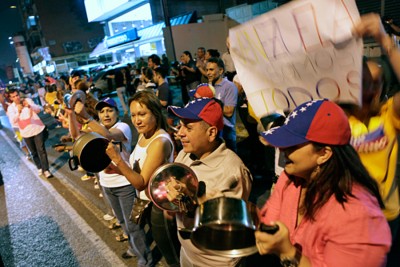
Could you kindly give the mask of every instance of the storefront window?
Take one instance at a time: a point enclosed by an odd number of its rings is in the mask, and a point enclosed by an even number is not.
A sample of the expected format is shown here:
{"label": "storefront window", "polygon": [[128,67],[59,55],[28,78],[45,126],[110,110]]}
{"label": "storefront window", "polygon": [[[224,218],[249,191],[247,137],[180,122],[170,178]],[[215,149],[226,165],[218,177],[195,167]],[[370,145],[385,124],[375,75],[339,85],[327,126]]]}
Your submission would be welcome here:
{"label": "storefront window", "polygon": [[153,54],[157,54],[157,50],[156,43],[154,42],[150,43],[143,44],[139,46],[140,54],[140,55],[145,56],[147,56]]}
{"label": "storefront window", "polygon": [[151,4],[147,3],[138,8],[131,11],[121,16],[109,21],[108,24],[111,36],[123,32],[127,31],[133,28],[137,28],[139,30],[148,26],[152,25],[152,18],[150,5]]}

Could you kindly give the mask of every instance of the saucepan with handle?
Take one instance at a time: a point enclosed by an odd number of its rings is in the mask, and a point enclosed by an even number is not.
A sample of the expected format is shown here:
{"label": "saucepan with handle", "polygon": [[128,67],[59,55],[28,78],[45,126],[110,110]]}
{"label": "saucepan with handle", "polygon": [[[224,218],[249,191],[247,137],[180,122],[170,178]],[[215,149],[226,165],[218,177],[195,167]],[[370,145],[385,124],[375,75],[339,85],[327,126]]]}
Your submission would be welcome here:
{"label": "saucepan with handle", "polygon": [[[111,160],[106,153],[106,149],[110,141],[101,135],[95,132],[90,132],[80,136],[74,143],[72,150],[72,155],[68,162],[71,170],[76,170],[79,164],[85,171],[96,173],[101,171],[105,169],[111,162]],[[112,142],[118,144],[119,144],[121,149],[121,142]]]}
{"label": "saucepan with handle", "polygon": [[249,202],[247,203],[241,199],[226,197],[219,197],[207,201],[200,205],[196,210],[194,228],[191,235],[191,241],[198,248],[211,254],[233,258],[238,257],[242,257],[254,254],[257,250],[254,232],[257,228],[262,231],[270,233],[274,233],[278,230],[277,226],[267,226],[263,224],[259,224],[257,209],[255,205]]}

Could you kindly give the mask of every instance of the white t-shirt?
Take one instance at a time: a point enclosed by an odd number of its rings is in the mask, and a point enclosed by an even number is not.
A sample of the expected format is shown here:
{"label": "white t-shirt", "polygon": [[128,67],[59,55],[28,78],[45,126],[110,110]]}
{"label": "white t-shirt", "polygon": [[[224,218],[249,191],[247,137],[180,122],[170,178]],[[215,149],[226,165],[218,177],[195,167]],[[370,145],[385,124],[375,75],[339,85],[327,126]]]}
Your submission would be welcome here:
{"label": "white t-shirt", "polygon": [[[45,126],[37,114],[41,111],[41,107],[35,104],[31,99],[27,98],[26,100],[29,104],[31,108],[23,108],[23,112],[19,113],[17,105],[13,103],[8,107],[7,114],[12,125],[20,130],[20,133],[23,138],[27,138],[38,135],[40,133],[44,130]],[[27,120],[27,119],[31,120],[22,128],[20,127],[19,122],[21,120]],[[32,113],[31,115],[30,109],[32,109]]]}
{"label": "white t-shirt", "polygon": [[[125,176],[118,174],[114,173],[110,174],[103,171],[102,170],[99,174],[99,181],[101,186],[109,188],[119,187],[129,185],[130,183],[126,178]],[[116,124],[111,127],[115,128],[120,130],[124,135],[126,140],[122,142],[122,144],[128,153],[128,155],[131,149],[132,134],[129,125],[123,122],[117,122]]]}
{"label": "white t-shirt", "polygon": [[[138,161],[141,170],[142,168],[147,156],[147,149],[153,141],[157,139],[158,138],[163,137],[167,139],[171,144],[171,145],[173,149],[173,143],[169,134],[165,132],[165,133],[158,134],[156,137],[154,137],[148,145],[144,147],[140,146],[139,141],[134,150],[130,156],[129,161],[130,166],[133,168],[135,161]],[[138,195],[140,199],[145,199],[149,200],[144,191],[140,191]],[[168,160],[168,162],[173,162],[174,158],[173,156],[174,154],[174,150],[172,149],[170,154]],[[144,135],[140,135],[139,140],[140,141],[143,136]]]}

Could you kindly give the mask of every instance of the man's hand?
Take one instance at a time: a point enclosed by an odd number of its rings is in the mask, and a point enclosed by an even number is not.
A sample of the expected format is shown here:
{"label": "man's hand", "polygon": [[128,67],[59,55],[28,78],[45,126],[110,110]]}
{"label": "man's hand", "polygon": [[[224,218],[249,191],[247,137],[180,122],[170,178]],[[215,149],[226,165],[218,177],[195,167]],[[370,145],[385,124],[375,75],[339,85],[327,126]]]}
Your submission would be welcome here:
{"label": "man's hand", "polygon": [[17,106],[19,114],[20,113],[21,113],[23,108],[24,108],[22,104],[18,104]]}

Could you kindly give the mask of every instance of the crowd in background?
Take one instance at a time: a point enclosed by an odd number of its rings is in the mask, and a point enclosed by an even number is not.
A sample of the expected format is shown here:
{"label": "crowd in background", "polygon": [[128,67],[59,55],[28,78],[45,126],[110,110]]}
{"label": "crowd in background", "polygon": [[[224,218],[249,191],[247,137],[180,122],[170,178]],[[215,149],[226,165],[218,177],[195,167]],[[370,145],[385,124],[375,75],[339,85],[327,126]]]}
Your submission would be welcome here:
{"label": "crowd in background", "polygon": [[[27,158],[35,163],[39,174],[51,179],[44,142],[46,131],[37,114],[42,111],[54,117],[58,126],[69,130],[55,149],[60,152],[70,152],[74,141],[86,133],[94,132],[110,140],[106,152],[112,163],[98,174],[86,171],[81,180],[93,179],[109,210],[104,219],[111,219],[110,229],[122,227],[124,235],[116,236],[117,241],[129,240],[124,258],[138,257],[138,266],[152,266],[156,264],[145,236],[144,226],[130,219],[131,211],[138,199],[149,200],[146,190],[151,176],[158,167],[166,163],[179,162],[197,170],[200,178],[206,185],[206,193],[198,198],[201,203],[219,196],[231,196],[248,200],[253,178],[260,169],[280,175],[276,188],[261,213],[264,224],[278,224],[280,230],[273,235],[257,231],[256,237],[259,254],[276,254],[285,266],[385,266],[387,253],[388,267],[398,264],[400,212],[398,181],[398,133],[400,129],[400,94],[396,90],[400,76],[400,52],[393,44],[377,14],[364,15],[354,31],[361,37],[370,36],[382,47],[384,54],[380,61],[366,60],[363,64],[363,107],[344,105],[339,106],[329,101],[310,102],[300,108],[319,106],[310,115],[313,120],[322,105],[339,118],[328,125],[336,133],[328,138],[293,137],[283,139],[253,114],[235,69],[229,50],[229,37],[226,42],[227,52],[221,55],[217,50],[198,47],[195,59],[190,51],[183,51],[178,62],[170,62],[166,56],[150,55],[146,61],[141,57],[135,66],[130,65],[107,76],[118,98],[118,103],[109,95],[101,94],[91,86],[91,78],[83,72],[75,71],[68,76],[56,78],[49,76],[31,78],[16,89],[4,90],[0,100],[10,119],[18,141]],[[234,259],[211,255],[194,247],[182,231],[188,213],[182,212],[175,217],[153,205],[147,224],[152,228],[153,238],[169,266],[246,266],[246,259]],[[241,157],[236,132],[237,112],[248,133],[248,144],[257,152],[258,164]],[[278,147],[285,160],[283,164],[263,150],[263,144]],[[378,128],[385,143],[382,148],[373,143],[361,143],[372,133],[377,133]],[[170,87],[173,83],[181,89],[182,105],[176,108]],[[127,123],[120,121],[129,116],[139,136],[137,143],[132,145],[132,132]],[[296,132],[289,115],[281,130],[288,128]],[[252,166],[245,166],[249,164],[273,166],[269,170]],[[272,124],[283,125],[282,117],[278,117]],[[122,142],[122,149],[110,141]],[[331,218],[329,208],[337,213]],[[326,222],[327,217],[340,222]],[[178,186],[173,185],[169,190],[174,191]]]}

